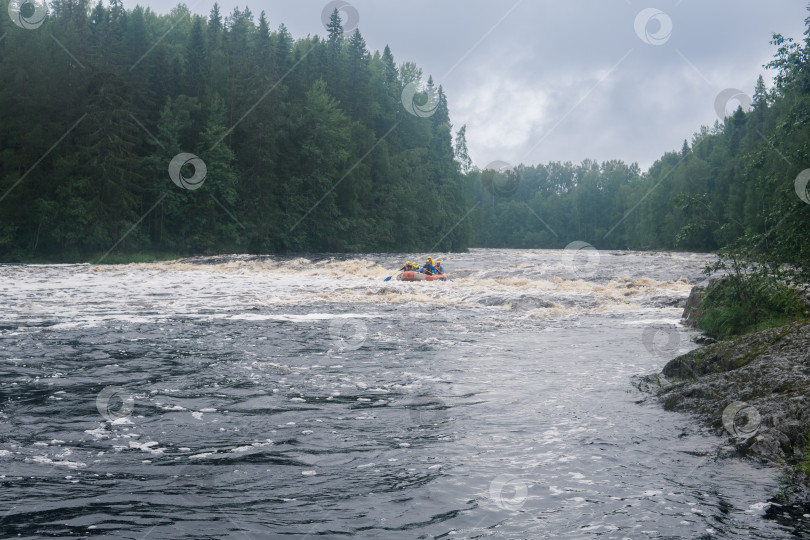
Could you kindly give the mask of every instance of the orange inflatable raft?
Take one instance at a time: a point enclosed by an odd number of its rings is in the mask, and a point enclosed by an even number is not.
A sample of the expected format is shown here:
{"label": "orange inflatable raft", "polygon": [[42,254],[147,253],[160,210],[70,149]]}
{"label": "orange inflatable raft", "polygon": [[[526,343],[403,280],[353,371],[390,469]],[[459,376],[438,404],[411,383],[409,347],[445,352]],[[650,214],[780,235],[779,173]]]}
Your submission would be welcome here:
{"label": "orange inflatable raft", "polygon": [[447,276],[444,274],[428,275],[420,272],[412,271],[405,271],[400,273],[397,277],[398,280],[403,281],[411,282],[420,281],[447,281]]}

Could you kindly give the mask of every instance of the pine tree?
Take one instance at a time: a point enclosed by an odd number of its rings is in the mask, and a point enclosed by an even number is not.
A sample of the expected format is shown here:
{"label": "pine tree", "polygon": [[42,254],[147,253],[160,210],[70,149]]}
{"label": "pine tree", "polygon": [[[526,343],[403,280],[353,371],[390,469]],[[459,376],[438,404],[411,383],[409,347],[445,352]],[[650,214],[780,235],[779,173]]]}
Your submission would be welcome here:
{"label": "pine tree", "polygon": [[462,173],[467,175],[472,167],[472,161],[469,156],[466,138],[466,124],[459,129],[456,135],[456,140],[454,154],[458,162]]}
{"label": "pine tree", "polygon": [[338,10],[336,7],[330,16],[330,20],[327,25],[328,37],[328,42],[331,47],[339,48],[339,46],[343,38],[343,33],[342,20]]}
{"label": "pine tree", "polygon": [[216,50],[221,44],[221,34],[223,30],[223,22],[219,6],[217,2],[215,2],[208,17],[207,42],[209,50]]}
{"label": "pine tree", "polygon": [[343,93],[344,101],[348,100],[347,104],[350,112],[357,117],[365,122],[370,121],[370,112],[372,97],[370,91],[369,53],[366,49],[366,43],[358,28],[352,34],[348,43],[348,80],[351,81],[352,91],[348,93]]}
{"label": "pine tree", "polygon": [[388,45],[386,45],[383,52],[382,60],[385,70],[384,79],[386,87],[390,89],[397,87],[398,73],[393,55]]}
{"label": "pine tree", "polygon": [[757,80],[753,97],[752,104],[754,110],[761,109],[767,107],[767,89],[764,82],[762,75],[760,75]]}
{"label": "pine tree", "polygon": [[[0,43],[0,68],[10,83],[0,87],[0,106],[5,112],[0,138],[0,194],[25,177],[0,203],[0,258],[40,255],[77,259],[104,252],[127,232],[117,251],[168,250],[180,253],[251,250],[324,250],[427,249],[457,221],[468,208],[454,157],[447,99],[442,88],[430,88],[439,97],[437,116],[430,121],[402,111],[400,71],[389,48],[371,53],[359,30],[344,38],[339,12],[334,12],[326,41],[316,37],[294,40],[283,24],[273,33],[263,12],[254,25],[250,9],[237,9],[224,20],[217,3],[204,21],[181,3],[165,16],[137,7],[127,11],[119,0],[89,8],[85,0],[54,2],[54,9],[42,32],[10,32]],[[179,154],[191,152],[207,163],[208,175],[199,190],[177,187],[168,176],[168,164]],[[463,249],[469,244],[470,231],[461,223],[442,246]],[[401,69],[405,81],[419,82],[423,71],[408,62]],[[29,170],[55,141],[52,134],[70,132],[46,160]],[[48,34],[52,34],[86,65],[84,70],[64,52]],[[414,213],[423,208],[432,220],[421,222]]]}
{"label": "pine tree", "polygon": [[190,194],[194,202],[194,217],[190,219],[193,226],[192,249],[199,252],[207,252],[230,245],[239,246],[241,225],[236,216],[241,213],[237,207],[238,199],[237,193],[238,177],[234,166],[235,155],[223,140],[227,132],[226,123],[226,107],[223,99],[215,94],[210,103],[208,116],[196,154],[203,159],[207,168],[207,174],[204,186]]}
{"label": "pine tree", "polygon": [[197,96],[202,96],[204,92],[205,84],[207,77],[207,67],[205,43],[203,34],[202,21],[201,17],[195,15],[186,52],[185,91],[188,95]]}

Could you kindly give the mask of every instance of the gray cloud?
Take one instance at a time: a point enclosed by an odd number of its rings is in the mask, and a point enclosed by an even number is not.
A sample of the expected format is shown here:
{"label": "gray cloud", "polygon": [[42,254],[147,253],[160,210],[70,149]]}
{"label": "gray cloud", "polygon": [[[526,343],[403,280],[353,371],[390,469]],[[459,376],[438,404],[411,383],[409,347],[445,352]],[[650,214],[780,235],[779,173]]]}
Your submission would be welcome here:
{"label": "gray cloud", "polygon": [[[701,126],[715,122],[714,99],[720,91],[733,86],[751,94],[758,74],[769,75],[762,66],[772,58],[773,48],[768,42],[773,32],[802,39],[807,6],[796,0],[651,1],[627,0],[587,0],[565,1],[509,0],[505,2],[413,0],[408,1],[350,0],[360,13],[360,28],[371,50],[390,45],[397,61],[414,61],[446,88],[455,129],[466,123],[471,157],[479,167],[498,159],[513,163],[537,163],[551,160],[616,159],[639,162],[644,169],[666,151],[675,150]],[[257,14],[264,9],[273,27],[283,22],[296,37],[325,33],[321,22],[322,0],[268,0],[249,7]],[[633,28],[637,13],[652,6],[666,13],[672,21],[672,33],[667,43],[657,46],[642,42]],[[149,0],[146,5],[158,12],[168,12],[174,5],[167,0]],[[190,4],[194,12],[207,14],[211,6],[198,1]],[[227,0],[220,2],[224,14],[245,2]]]}

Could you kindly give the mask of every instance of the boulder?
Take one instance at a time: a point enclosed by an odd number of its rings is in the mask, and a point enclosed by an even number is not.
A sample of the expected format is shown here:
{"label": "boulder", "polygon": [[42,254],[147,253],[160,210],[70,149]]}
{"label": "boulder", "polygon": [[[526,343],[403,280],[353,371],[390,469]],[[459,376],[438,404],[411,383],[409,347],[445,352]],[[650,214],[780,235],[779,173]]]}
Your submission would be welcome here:
{"label": "boulder", "polygon": [[699,348],[672,360],[663,369],[661,374],[648,375],[639,379],[638,388],[655,396],[666,409],[693,413],[703,422],[723,435],[744,455],[766,461],[776,466],[789,465],[794,469],[787,479],[795,489],[782,501],[795,508],[810,508],[810,486],[803,463],[810,448],[810,321],[804,320],[781,327],[766,330]]}
{"label": "boulder", "polygon": [[700,319],[704,313],[701,305],[706,291],[706,287],[700,286],[695,286],[691,290],[684,309],[682,317],[685,326],[698,329],[698,324]]}

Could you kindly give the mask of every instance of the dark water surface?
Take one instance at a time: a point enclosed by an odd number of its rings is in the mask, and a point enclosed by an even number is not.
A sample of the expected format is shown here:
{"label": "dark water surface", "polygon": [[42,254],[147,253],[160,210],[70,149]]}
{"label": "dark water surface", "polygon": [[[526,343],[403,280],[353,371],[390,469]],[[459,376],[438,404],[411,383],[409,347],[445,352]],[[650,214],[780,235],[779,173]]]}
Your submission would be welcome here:
{"label": "dark water surface", "polygon": [[630,377],[660,369],[672,357],[693,347],[690,333],[677,324],[690,286],[701,281],[705,256],[692,254],[476,250],[443,258],[453,280],[447,283],[382,282],[400,259],[390,256],[281,258],[236,256],[157,264],[102,267],[82,265],[0,266],[0,537],[244,538],[344,536],[388,538],[544,538],[784,538],[810,534],[807,519],[785,524],[763,518],[769,499],[779,491],[778,471],[733,457],[725,437],[697,426],[687,415],[665,412],[634,389]]}

